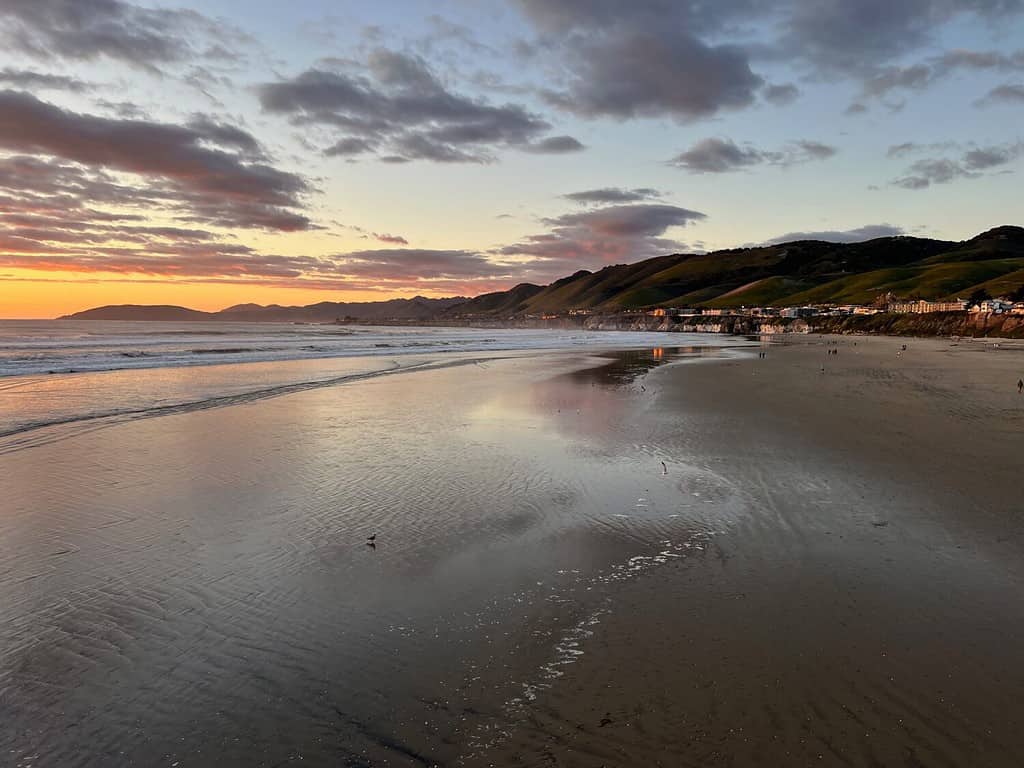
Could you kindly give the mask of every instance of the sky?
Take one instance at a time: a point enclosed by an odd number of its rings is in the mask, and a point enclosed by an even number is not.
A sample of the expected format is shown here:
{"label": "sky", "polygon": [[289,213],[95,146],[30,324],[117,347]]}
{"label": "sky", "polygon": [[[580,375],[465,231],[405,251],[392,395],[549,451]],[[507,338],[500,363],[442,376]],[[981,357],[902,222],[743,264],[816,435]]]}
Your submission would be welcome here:
{"label": "sky", "polygon": [[211,311],[242,302],[297,304],[420,296],[469,296],[670,253],[706,251],[810,237],[846,242],[900,234],[961,241],[1000,224],[1021,224],[1024,147],[1024,0],[389,0],[385,2],[238,0],[159,2],[116,0],[0,0],[0,317],[50,317],[103,304],[178,304]]}

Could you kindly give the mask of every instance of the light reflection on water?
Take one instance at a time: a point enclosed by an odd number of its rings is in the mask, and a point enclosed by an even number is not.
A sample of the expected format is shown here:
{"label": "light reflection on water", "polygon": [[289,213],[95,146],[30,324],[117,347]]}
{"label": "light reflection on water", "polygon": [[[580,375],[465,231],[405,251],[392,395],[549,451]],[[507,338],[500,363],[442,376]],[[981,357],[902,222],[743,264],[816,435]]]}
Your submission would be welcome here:
{"label": "light reflection on water", "polygon": [[[6,504],[0,519],[0,685],[2,700],[1,752],[64,766],[186,761],[245,766],[298,758],[354,764],[385,760],[450,762],[485,726],[503,721],[513,700],[557,666],[562,633],[605,604],[619,576],[663,563],[695,536],[712,535],[735,510],[729,487],[677,459],[668,478],[661,473],[656,446],[637,451],[645,435],[636,428],[645,405],[632,376],[678,357],[666,351],[616,355],[583,373],[587,356],[516,359],[374,379],[223,409],[137,421],[0,457]],[[688,512],[678,483],[720,485],[719,504]],[[363,543],[372,532],[379,536],[375,550]]]}

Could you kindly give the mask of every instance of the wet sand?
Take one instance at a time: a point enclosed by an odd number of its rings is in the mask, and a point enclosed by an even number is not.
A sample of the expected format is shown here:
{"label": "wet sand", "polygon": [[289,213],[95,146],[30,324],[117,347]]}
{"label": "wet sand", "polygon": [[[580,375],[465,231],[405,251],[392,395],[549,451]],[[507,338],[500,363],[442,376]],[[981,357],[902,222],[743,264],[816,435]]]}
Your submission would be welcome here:
{"label": "wet sand", "polygon": [[[645,379],[659,420],[651,439],[681,457],[698,457],[696,473],[717,472],[740,495],[742,511],[702,554],[650,572],[616,593],[616,608],[595,627],[584,654],[552,689],[540,696],[502,749],[479,765],[688,765],[1016,766],[1024,753],[1024,529],[1024,400],[1014,385],[1024,369],[1024,344],[808,337],[767,349],[767,358],[657,370]],[[699,492],[683,478],[676,483],[679,496],[700,504]]]}
{"label": "wet sand", "polygon": [[4,503],[0,524],[0,751],[12,765],[381,765],[1017,765],[1024,750],[1024,712],[1017,701],[1024,679],[1024,517],[1019,493],[1024,446],[1024,397],[1015,393],[1024,351],[945,341],[840,339],[835,357],[815,336],[739,358],[682,363],[670,349],[601,358],[574,353],[491,359],[297,392],[266,400],[122,423],[0,455]]}

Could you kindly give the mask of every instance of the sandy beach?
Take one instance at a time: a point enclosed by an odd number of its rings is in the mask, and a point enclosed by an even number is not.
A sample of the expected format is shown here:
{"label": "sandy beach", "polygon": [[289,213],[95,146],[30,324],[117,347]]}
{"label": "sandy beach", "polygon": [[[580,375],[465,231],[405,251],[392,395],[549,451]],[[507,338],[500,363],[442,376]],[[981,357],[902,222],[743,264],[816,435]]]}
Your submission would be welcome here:
{"label": "sandy beach", "polygon": [[0,521],[0,749],[12,765],[274,766],[301,760],[311,765],[692,765],[1013,766],[1024,751],[1024,713],[1016,702],[1024,682],[1024,536],[1020,484],[1024,445],[1023,344],[934,340],[797,337],[758,349],[497,355],[204,410],[117,423],[0,455],[4,508]]}
{"label": "sandy beach", "polygon": [[[1024,398],[1015,389],[1024,364],[1024,344],[807,336],[767,349],[767,358],[661,369],[645,378],[653,393],[654,441],[698,462],[698,474],[717,472],[741,498],[742,513],[709,542],[708,551],[630,582],[587,644],[587,653],[529,710],[528,725],[518,728],[492,765],[694,765],[1012,766],[1020,763],[1024,717],[1017,699],[1024,677],[1019,649],[1024,638],[1024,528],[1020,484],[1024,447]],[[676,484],[681,498],[701,499],[685,478]]]}

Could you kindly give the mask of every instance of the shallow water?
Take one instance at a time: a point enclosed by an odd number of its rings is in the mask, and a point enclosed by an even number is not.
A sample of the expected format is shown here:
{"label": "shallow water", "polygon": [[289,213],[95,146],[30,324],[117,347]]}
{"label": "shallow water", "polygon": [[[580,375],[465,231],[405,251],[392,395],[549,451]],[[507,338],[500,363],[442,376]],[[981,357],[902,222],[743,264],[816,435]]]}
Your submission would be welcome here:
{"label": "shallow water", "polygon": [[[649,570],[702,554],[707,542],[742,513],[737,492],[727,480],[673,458],[671,475],[662,472],[663,456],[636,424],[647,403],[634,376],[681,353],[661,348],[598,359],[577,355],[483,361],[349,381],[228,407],[123,421],[0,455],[4,503],[0,523],[0,750],[15,765],[276,765],[299,758],[318,764],[449,764],[493,749],[530,699],[547,688],[584,652],[582,643],[609,608],[616,588]],[[706,490],[708,504],[684,505],[677,489],[683,481]]]}
{"label": "shallow water", "polygon": [[[290,324],[286,323],[172,322],[158,321],[0,320],[0,377],[57,374],[310,359],[515,350],[656,347],[664,343],[663,334],[642,332],[603,332],[555,329],[486,329],[443,327]],[[709,347],[730,343],[712,338],[699,343]],[[672,342],[678,344],[694,343],[697,339],[688,333],[688,340]]]}

